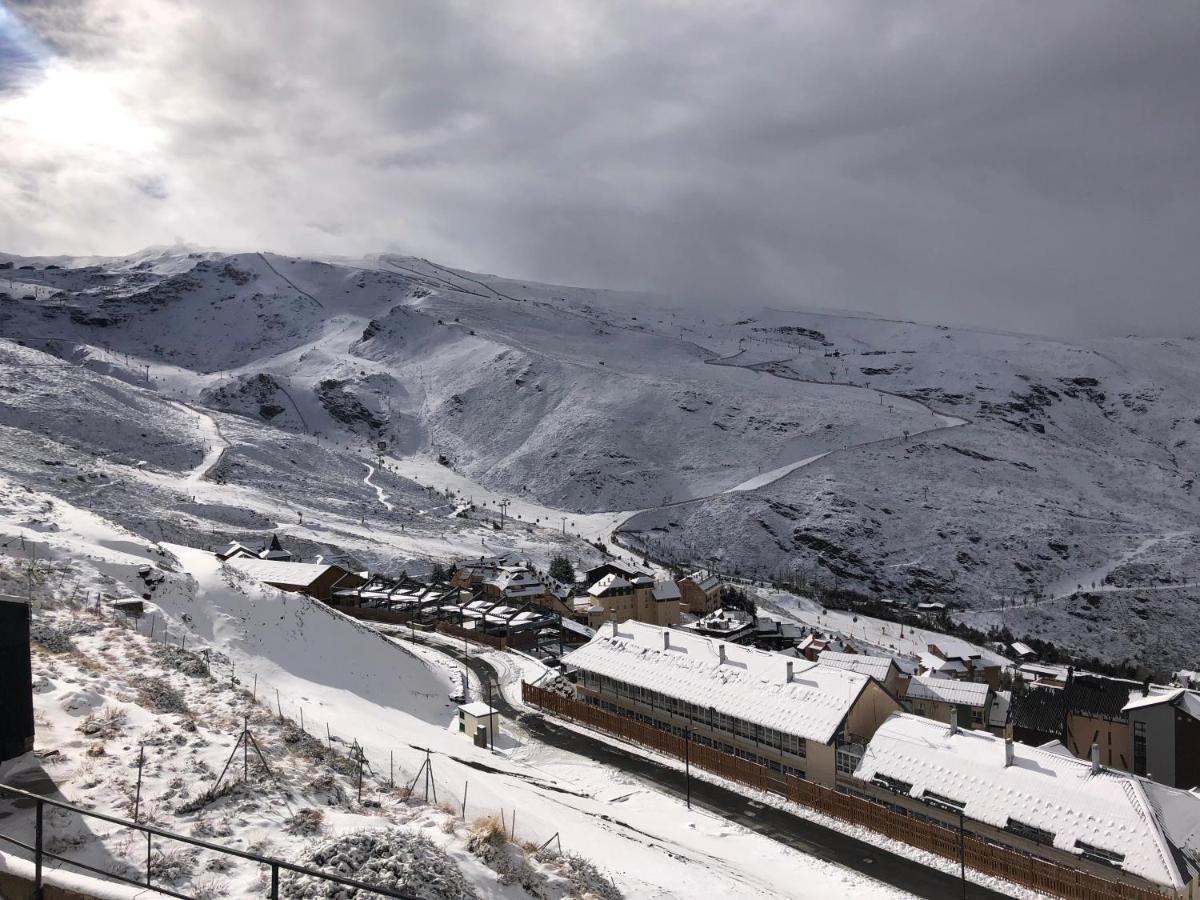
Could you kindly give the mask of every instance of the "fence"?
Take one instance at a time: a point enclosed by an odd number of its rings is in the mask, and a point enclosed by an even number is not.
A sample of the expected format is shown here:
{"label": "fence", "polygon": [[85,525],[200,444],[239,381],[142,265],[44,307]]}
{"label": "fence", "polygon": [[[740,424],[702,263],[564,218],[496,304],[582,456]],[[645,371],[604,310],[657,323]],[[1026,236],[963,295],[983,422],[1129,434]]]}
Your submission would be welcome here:
{"label": "fence", "polygon": [[[160,894],[187,900],[188,896],[152,882],[154,839],[177,842],[256,862],[269,868],[270,874],[269,897],[273,900],[280,898],[280,871],[286,871],[381,896],[403,900],[419,900],[417,895],[378,886],[246,851],[228,847],[87,809],[76,805],[52,799],[0,784],[0,793],[15,797],[17,802],[35,806],[34,838],[32,845],[0,832],[1,840],[33,853],[35,897],[41,897],[44,886],[43,867],[46,859],[54,860],[98,874],[104,878],[150,889]],[[144,880],[136,880],[116,872],[106,871],[60,855],[47,849],[45,806],[68,811],[81,817],[96,819],[142,833],[146,838],[146,868]]]}
{"label": "fence", "polygon": [[1047,894],[1071,900],[1163,900],[1164,892],[1102,878],[1087,872],[1056,865],[986,841],[978,837],[920,819],[874,801],[836,791],[794,776],[787,776],[758,765],[586,703],[522,682],[522,700],[556,715],[587,725],[681,759],[689,758],[691,765],[757,790],[770,791],[828,816],[869,829],[885,836],[958,862],[961,856],[966,865],[978,871]]}

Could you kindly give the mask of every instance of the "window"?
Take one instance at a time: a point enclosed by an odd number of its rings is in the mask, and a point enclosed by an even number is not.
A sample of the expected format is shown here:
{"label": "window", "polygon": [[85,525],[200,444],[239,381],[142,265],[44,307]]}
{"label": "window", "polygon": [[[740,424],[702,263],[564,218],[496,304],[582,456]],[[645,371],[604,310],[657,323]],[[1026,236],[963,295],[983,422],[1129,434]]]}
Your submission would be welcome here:
{"label": "window", "polygon": [[1134,772],[1138,775],[1145,775],[1147,771],[1147,735],[1145,722],[1135,721],[1133,725],[1133,752]]}
{"label": "window", "polygon": [[926,790],[923,794],[922,799],[928,804],[956,814],[962,813],[965,808],[965,802],[958,800]]}
{"label": "window", "polygon": [[839,747],[836,754],[836,769],[839,774],[850,776],[855,772],[862,758],[864,752],[864,748],[855,746]]}
{"label": "window", "polygon": [[1055,837],[1054,833],[1024,823],[1009,817],[1004,828],[1013,834],[1041,844],[1052,845]]}
{"label": "window", "polygon": [[878,786],[895,793],[905,795],[910,795],[913,786],[912,784],[890,776],[880,774],[876,774],[872,779],[872,783]]}
{"label": "window", "polygon": [[1114,852],[1087,843],[1077,839],[1074,846],[1080,850],[1083,858],[1096,862],[1117,867],[1121,866],[1125,858],[1124,854]]}

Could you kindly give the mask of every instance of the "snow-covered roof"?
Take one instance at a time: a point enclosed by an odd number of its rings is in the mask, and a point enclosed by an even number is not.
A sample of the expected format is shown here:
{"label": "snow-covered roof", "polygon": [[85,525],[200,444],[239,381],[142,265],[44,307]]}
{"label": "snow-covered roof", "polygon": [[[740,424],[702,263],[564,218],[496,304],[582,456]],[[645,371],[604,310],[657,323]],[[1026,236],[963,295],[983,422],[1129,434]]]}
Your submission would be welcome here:
{"label": "snow-covered roof", "polygon": [[696,584],[702,591],[708,593],[717,589],[720,585],[720,579],[716,574],[703,570],[691,573],[686,578]]}
{"label": "snow-covered roof", "polygon": [[1010,644],[1012,651],[1021,657],[1036,656],[1036,652],[1027,644],[1023,642],[1017,641]]}
{"label": "snow-covered roof", "polygon": [[895,665],[891,658],[845,653],[829,650],[819,652],[818,659],[819,664],[827,665],[860,673],[872,677],[881,682],[887,677],[889,669]]}
{"label": "snow-covered roof", "polygon": [[985,706],[990,689],[987,684],[924,676],[913,676],[909,681],[906,695],[908,699],[926,700],[961,705],[980,707]]}
{"label": "snow-covered roof", "polygon": [[600,596],[609,590],[616,589],[631,588],[632,584],[615,573],[610,573],[599,580],[588,589],[588,593],[593,596]]}
{"label": "snow-covered roof", "polygon": [[475,701],[470,703],[459,705],[460,711],[476,718],[486,718],[497,713],[495,709],[482,701]]}
{"label": "snow-covered roof", "polygon": [[[888,718],[870,741],[854,777],[867,781],[884,775],[897,790],[897,781],[909,786],[908,795],[921,800],[928,793],[962,805],[965,817],[1000,828],[1027,826],[1053,834],[1053,846],[1068,853],[1082,854],[1077,842],[1124,858],[1114,864],[1128,873],[1178,889],[1192,878],[1194,864],[1176,849],[1186,852],[1200,823],[1200,798],[1160,786],[1130,774],[1103,768],[1094,773],[1090,761],[1018,743],[1012,745],[1013,764],[1006,766],[1005,740],[984,731],[955,730],[920,716],[898,713]],[[1164,804],[1170,804],[1170,836],[1159,814]]]}
{"label": "snow-covered roof", "polygon": [[1183,688],[1178,688],[1171,690],[1152,690],[1148,695],[1144,695],[1140,689],[1131,692],[1128,703],[1124,706],[1122,711],[1126,711],[1161,704],[1170,704],[1196,718],[1200,720],[1200,698],[1194,693]]}
{"label": "snow-covered roof", "polygon": [[754,620],[750,613],[739,609],[721,607],[689,624],[682,627],[695,631],[713,631],[731,633],[752,627]]}
{"label": "snow-covered roof", "polygon": [[654,581],[653,596],[656,601],[667,601],[675,599],[680,599],[681,593],[676,583],[671,580]]}
{"label": "snow-covered roof", "polygon": [[227,565],[263,582],[305,587],[310,585],[334,567],[327,565],[252,558],[236,557],[227,560]]}
{"label": "snow-covered roof", "polygon": [[564,617],[561,620],[561,624],[564,629],[588,638],[595,636],[595,629],[585,625],[578,623],[571,619]]}
{"label": "snow-covered roof", "polygon": [[[822,743],[830,742],[869,680],[865,675],[802,661],[682,630],[674,630],[629,620],[619,626],[614,637],[612,625],[601,628],[590,642],[563,657],[564,665],[593,672],[630,684],[648,687],[660,693],[754,723]],[[792,679],[787,681],[787,666],[792,665]]]}

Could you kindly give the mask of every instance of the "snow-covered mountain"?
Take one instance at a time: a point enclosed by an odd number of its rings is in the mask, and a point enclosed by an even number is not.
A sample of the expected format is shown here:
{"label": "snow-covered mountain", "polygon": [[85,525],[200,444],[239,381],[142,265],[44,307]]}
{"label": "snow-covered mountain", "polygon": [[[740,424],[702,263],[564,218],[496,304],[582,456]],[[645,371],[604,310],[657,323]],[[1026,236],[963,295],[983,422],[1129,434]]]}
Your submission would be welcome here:
{"label": "snow-covered mountain", "polygon": [[[1188,338],[1075,342],[826,313],[747,310],[733,297],[727,316],[700,311],[681,299],[542,285],[461,272],[424,260],[387,255],[355,260],[308,260],[256,253],[231,255],[168,248],[119,259],[25,259],[0,256],[0,360],[7,387],[0,394],[3,473],[101,512],[140,534],[184,542],[284,526],[316,552],[349,554],[365,564],[396,563],[503,544],[548,553],[560,511],[574,517],[577,536],[598,537],[623,520],[622,541],[660,558],[773,575],[789,569],[876,596],[945,600],[971,610],[971,618],[1058,640],[1086,653],[1160,666],[1195,661],[1175,618],[1195,601],[1200,513],[1193,481],[1200,462],[1200,343]],[[482,521],[453,518],[454,499],[433,503],[415,462],[442,456],[468,499],[473,488],[520,499],[531,522],[523,533],[488,534]],[[591,551],[560,534],[576,556]]]}

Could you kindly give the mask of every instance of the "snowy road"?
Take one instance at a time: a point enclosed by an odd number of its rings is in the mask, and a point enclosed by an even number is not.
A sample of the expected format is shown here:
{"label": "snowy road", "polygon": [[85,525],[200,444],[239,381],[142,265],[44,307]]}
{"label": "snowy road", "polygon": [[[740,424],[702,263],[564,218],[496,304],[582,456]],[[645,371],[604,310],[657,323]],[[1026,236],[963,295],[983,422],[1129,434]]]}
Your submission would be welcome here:
{"label": "snowy road", "polygon": [[188,404],[178,401],[172,401],[179,407],[197,417],[199,429],[205,440],[205,455],[201,462],[185,476],[185,480],[192,483],[207,480],[220,461],[224,452],[230,445],[221,432],[214,418],[206,413]]}
{"label": "snowy road", "polygon": [[389,511],[393,511],[394,507],[387,499],[388,495],[378,485],[374,484],[371,480],[375,473],[375,469],[370,463],[364,463],[367,469],[367,475],[363,478],[364,483],[373,488],[377,495],[380,503]]}

